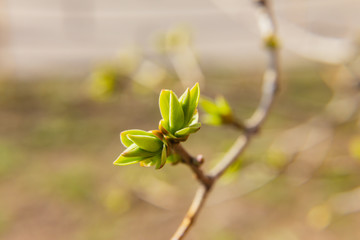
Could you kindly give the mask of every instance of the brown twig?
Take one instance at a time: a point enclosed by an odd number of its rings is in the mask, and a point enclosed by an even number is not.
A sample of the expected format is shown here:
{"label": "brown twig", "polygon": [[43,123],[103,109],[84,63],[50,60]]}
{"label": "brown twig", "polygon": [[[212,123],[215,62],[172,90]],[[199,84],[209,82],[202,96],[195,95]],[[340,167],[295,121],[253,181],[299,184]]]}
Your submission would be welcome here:
{"label": "brown twig", "polygon": [[275,23],[271,11],[268,0],[253,0],[258,10],[258,21],[261,37],[266,47],[268,58],[268,64],[264,75],[262,91],[262,96],[259,105],[254,113],[249,120],[245,123],[244,134],[238,137],[238,138],[230,149],[220,162],[211,170],[209,175],[206,175],[198,166],[194,165],[192,161],[194,158],[183,149],[180,144],[175,145],[175,151],[180,155],[181,155],[185,163],[190,166],[190,167],[202,184],[199,188],[188,211],[181,224],[170,240],[181,240],[193,225],[202,208],[207,197],[210,191],[218,178],[222,176],[225,171],[234,163],[249,143],[253,135],[258,132],[259,129],[266,119],[273,104],[274,100],[279,84],[279,65],[278,46]]}
{"label": "brown twig", "polygon": [[173,151],[179,155],[182,159],[185,164],[189,166],[194,173],[198,181],[202,183],[202,184],[206,189],[210,189],[213,183],[213,179],[205,174],[201,168],[201,164],[199,162],[198,164],[198,159],[192,156],[184,149],[180,143],[176,143],[172,145],[172,147]]}
{"label": "brown twig", "polygon": [[227,169],[238,157],[243,151],[248,144],[251,138],[259,129],[267,117],[272,105],[273,105],[274,99],[279,87],[279,59],[277,46],[278,44],[272,45],[268,42],[269,40],[276,41],[276,26],[270,9],[269,2],[265,0],[254,0],[255,3],[258,9],[258,20],[260,33],[267,50],[268,60],[268,65],[264,75],[262,90],[262,96],[259,104],[253,115],[245,122],[245,133],[239,137],[230,150],[214,169],[212,169],[210,175],[216,179],[220,177]]}
{"label": "brown twig", "polygon": [[200,186],[197,191],[190,207],[180,226],[179,226],[177,230],[172,237],[171,240],[176,240],[183,239],[183,238],[195,221],[198,215],[204,204],[207,197],[210,192],[210,189],[205,188],[204,186]]}

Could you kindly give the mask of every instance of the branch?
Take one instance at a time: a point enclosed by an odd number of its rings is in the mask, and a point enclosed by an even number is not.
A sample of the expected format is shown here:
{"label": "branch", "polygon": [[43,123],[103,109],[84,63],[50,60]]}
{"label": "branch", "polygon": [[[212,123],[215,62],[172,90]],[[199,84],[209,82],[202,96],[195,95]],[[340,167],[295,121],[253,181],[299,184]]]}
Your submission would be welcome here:
{"label": "branch", "polygon": [[275,23],[267,0],[253,0],[258,11],[257,17],[261,36],[267,51],[268,59],[268,64],[264,75],[261,100],[255,112],[245,124],[244,134],[238,137],[238,138],[225,156],[211,171],[209,175],[205,175],[192,161],[194,158],[189,155],[179,144],[175,145],[175,151],[180,155],[181,155],[185,163],[190,166],[192,170],[202,184],[199,188],[189,209],[181,224],[171,239],[172,240],[181,240],[193,225],[202,208],[207,197],[212,187],[218,178],[222,176],[225,171],[234,163],[249,143],[253,135],[258,132],[259,129],[266,119],[273,104],[276,92],[277,92],[279,84],[279,60],[277,46],[278,48]]}
{"label": "branch", "polygon": [[200,181],[202,184],[206,189],[210,189],[213,183],[213,179],[205,174],[200,167],[202,162],[203,161],[200,161],[196,158],[192,156],[184,149],[180,143],[176,143],[171,146],[174,151],[175,152],[179,155],[180,155],[183,162],[184,163],[189,166],[194,173],[198,181]]}
{"label": "branch", "polygon": [[223,174],[232,163],[236,161],[239,156],[248,144],[254,134],[257,133],[262,124],[266,119],[273,104],[275,96],[279,88],[279,79],[280,75],[278,50],[277,47],[276,26],[267,0],[254,0],[255,3],[258,9],[258,21],[261,37],[266,47],[266,51],[268,56],[268,63],[267,68],[264,74],[262,90],[262,96],[259,104],[253,115],[246,121],[245,128],[245,133],[239,137],[225,156],[211,171],[210,175],[217,179]]}
{"label": "branch", "polygon": [[208,195],[210,191],[211,190],[204,187],[205,186],[200,186],[197,191],[192,203],[188,211],[181,224],[178,228],[177,230],[172,237],[171,240],[178,240],[182,239],[189,230],[194,223],[199,213],[203,206]]}

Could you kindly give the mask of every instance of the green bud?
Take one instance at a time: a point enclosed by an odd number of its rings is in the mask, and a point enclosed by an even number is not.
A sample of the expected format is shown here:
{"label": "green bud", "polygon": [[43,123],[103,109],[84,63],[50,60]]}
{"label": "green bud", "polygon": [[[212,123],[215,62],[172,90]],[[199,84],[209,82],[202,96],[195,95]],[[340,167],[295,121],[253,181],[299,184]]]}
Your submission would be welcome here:
{"label": "green bud", "polygon": [[221,96],[219,96],[214,100],[216,101],[209,100],[211,99],[202,98],[200,102],[200,105],[205,112],[207,113],[204,117],[204,122],[210,125],[219,125],[232,123],[234,121],[233,114],[232,110],[229,104],[225,98]]}
{"label": "green bud", "polygon": [[229,104],[226,99],[222,96],[218,96],[215,100],[216,101],[216,105],[218,108],[219,113],[223,116],[228,116],[232,115],[232,110]]}
{"label": "green bud", "polygon": [[117,159],[114,163],[116,165],[121,165],[119,166],[127,165],[139,162],[141,166],[145,166],[146,167],[150,166],[155,165],[157,169],[162,168],[166,162],[167,154],[167,143],[166,143],[162,132],[155,130],[147,132],[142,130],[131,130],[123,131],[120,136],[122,142],[127,148]]}
{"label": "green bud", "polygon": [[200,101],[200,105],[203,110],[209,114],[217,115],[219,113],[218,110],[218,106],[213,102],[209,99],[205,98],[202,97]]}
{"label": "green bud", "polygon": [[206,114],[203,117],[203,121],[207,124],[217,126],[222,125],[223,123],[222,119],[220,115]]}
{"label": "green bud", "polygon": [[[200,127],[192,128],[190,126],[191,125],[198,122],[197,106],[199,101],[199,97],[200,93],[199,84],[197,83],[190,89],[186,89],[182,95],[179,100],[176,95],[173,91],[169,90],[162,90],[160,94],[159,103],[161,114],[163,118],[160,122],[159,129],[167,138],[174,139],[178,141],[182,141],[186,140],[189,134],[197,131]],[[189,129],[186,128],[190,127]]]}

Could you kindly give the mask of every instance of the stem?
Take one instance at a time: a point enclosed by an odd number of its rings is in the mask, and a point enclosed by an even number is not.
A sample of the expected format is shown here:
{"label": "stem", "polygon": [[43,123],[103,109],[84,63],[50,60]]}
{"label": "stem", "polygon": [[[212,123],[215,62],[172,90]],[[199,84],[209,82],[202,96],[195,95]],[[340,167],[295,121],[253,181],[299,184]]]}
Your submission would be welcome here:
{"label": "stem", "polygon": [[279,88],[279,79],[280,75],[278,49],[265,43],[269,38],[276,39],[276,28],[274,20],[270,10],[268,1],[264,0],[254,0],[258,9],[258,15],[257,13],[259,27],[262,39],[266,46],[266,50],[268,57],[268,62],[266,71],[265,71],[263,79],[262,94],[260,102],[255,112],[246,122],[244,135],[239,136],[238,138],[231,148],[222,160],[211,170],[210,175],[216,179],[222,175],[232,163],[236,161],[239,156],[249,143],[253,135],[257,133],[266,119],[273,104],[277,92]]}
{"label": "stem", "polygon": [[179,226],[177,230],[172,237],[171,240],[181,240],[190,229],[193,224],[194,224],[196,219],[204,205],[206,199],[210,191],[210,188],[207,188],[203,186],[200,186],[197,191],[190,207],[180,226]]}
{"label": "stem", "polygon": [[174,152],[181,156],[182,159],[185,164],[189,166],[194,173],[196,177],[202,184],[206,189],[210,189],[213,183],[213,179],[211,177],[206,175],[200,167],[201,166],[197,163],[198,161],[195,157],[191,156],[182,146],[180,143],[176,143],[172,145],[172,150],[173,148]]}
{"label": "stem", "polygon": [[216,182],[218,178],[222,176],[227,169],[233,164],[248,145],[254,134],[256,134],[266,119],[273,104],[275,96],[278,90],[279,84],[279,59],[277,46],[276,27],[271,11],[268,0],[253,0],[258,11],[257,18],[261,36],[265,46],[268,57],[268,61],[267,68],[264,75],[261,100],[253,115],[246,122],[243,135],[240,135],[228,152],[218,164],[211,170],[209,175],[205,175],[198,165],[194,165],[194,158],[185,151],[180,144],[173,144],[174,151],[180,155],[184,161],[192,170],[202,184],[199,188],[189,209],[181,224],[171,239],[176,240],[182,239],[193,225],[200,211],[204,205],[206,199],[211,189]]}
{"label": "stem", "polygon": [[210,172],[210,177],[211,175],[214,179],[218,179],[228,168],[238,157],[244,150],[248,144],[251,135],[247,134],[245,134],[238,137],[238,138],[230,149],[227,153],[222,159]]}

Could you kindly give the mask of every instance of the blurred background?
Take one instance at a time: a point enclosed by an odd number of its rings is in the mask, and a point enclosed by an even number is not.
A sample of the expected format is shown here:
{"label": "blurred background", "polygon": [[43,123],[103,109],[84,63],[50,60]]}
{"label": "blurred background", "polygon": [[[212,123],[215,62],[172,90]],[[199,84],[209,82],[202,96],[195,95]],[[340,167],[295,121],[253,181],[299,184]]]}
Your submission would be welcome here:
{"label": "blurred background", "polygon": [[[169,239],[181,221],[191,201],[198,184],[186,166],[167,164],[161,171],[136,165],[117,167],[111,164],[124,149],[119,140],[119,132],[128,129],[156,129],[161,116],[158,107],[158,94],[162,88],[173,88],[178,95],[196,82],[200,82],[202,95],[214,97],[220,93],[227,98],[239,119],[247,119],[256,107],[260,96],[262,75],[266,64],[266,55],[259,36],[255,9],[250,0],[151,1],[141,0],[0,0],[0,239],[11,240],[53,239],[96,240],[129,239],[134,240]],[[236,163],[217,184],[199,218],[187,239],[240,240],[360,239],[360,149],[359,118],[360,60],[359,55],[360,33],[360,2],[356,0],[272,0],[273,8],[278,26],[281,45],[282,85],[281,93],[263,129]],[[205,158],[204,169],[211,169],[240,133],[229,127],[204,126],[183,145],[194,155],[202,153]]]}

